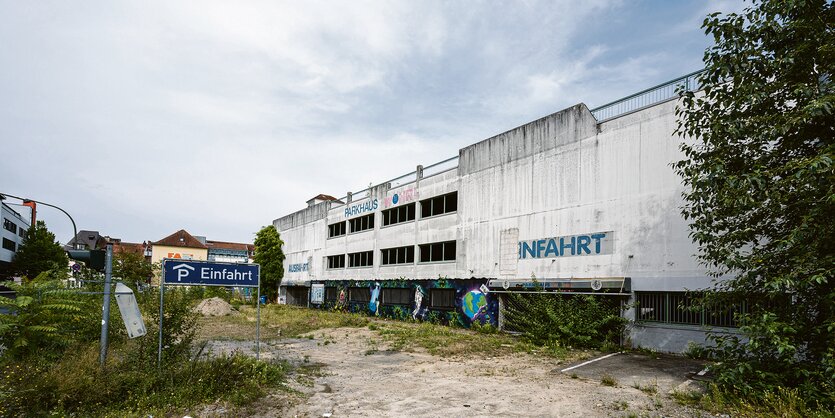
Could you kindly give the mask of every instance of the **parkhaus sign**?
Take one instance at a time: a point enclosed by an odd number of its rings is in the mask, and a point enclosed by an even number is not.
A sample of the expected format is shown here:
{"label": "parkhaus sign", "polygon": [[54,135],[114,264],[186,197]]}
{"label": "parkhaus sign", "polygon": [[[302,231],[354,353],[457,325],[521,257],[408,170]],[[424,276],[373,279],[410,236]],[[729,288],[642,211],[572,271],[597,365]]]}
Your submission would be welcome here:
{"label": "parkhaus sign", "polygon": [[604,255],[613,253],[614,243],[614,231],[602,232],[556,237],[538,239],[519,242],[518,256],[520,260],[525,259],[552,258],[576,256]]}

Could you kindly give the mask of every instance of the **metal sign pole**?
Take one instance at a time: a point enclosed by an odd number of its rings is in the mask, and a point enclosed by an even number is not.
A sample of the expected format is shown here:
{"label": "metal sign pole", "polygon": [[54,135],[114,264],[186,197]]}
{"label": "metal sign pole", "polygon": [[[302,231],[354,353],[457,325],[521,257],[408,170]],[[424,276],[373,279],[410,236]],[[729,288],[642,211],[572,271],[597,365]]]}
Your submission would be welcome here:
{"label": "metal sign pole", "polygon": [[259,267],[259,278],[256,303],[257,303],[257,311],[256,334],[256,360],[260,360],[260,307],[261,303],[260,298],[260,265]]}
{"label": "metal sign pole", "polygon": [[[159,289],[160,295],[158,358],[158,364],[161,368],[163,347],[162,334],[164,315],[164,294],[166,285],[177,286],[235,286],[258,287],[257,297],[256,350],[256,358],[260,359],[260,265],[254,264],[210,262],[198,260],[163,259]],[[250,283],[254,280],[255,284]]]}
{"label": "metal sign pole", "polygon": [[158,367],[161,367],[162,345],[162,339],[163,317],[164,295],[164,285],[165,281],[164,274],[164,269],[165,259],[162,263],[163,271],[161,272],[159,288],[160,296],[159,318],[158,339]]}
{"label": "metal sign pole", "polygon": [[105,273],[105,277],[103,303],[103,315],[100,340],[100,366],[104,366],[106,358],[108,339],[108,331],[110,311],[111,278],[112,274],[112,256],[113,244],[109,242],[106,246]]}

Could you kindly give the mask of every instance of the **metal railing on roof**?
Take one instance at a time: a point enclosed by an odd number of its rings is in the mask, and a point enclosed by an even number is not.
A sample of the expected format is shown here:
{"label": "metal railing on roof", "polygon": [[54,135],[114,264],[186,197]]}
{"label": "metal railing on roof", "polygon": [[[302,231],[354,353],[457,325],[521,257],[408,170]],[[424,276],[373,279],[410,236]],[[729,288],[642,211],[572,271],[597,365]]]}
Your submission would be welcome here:
{"label": "metal railing on roof", "polygon": [[[678,97],[677,91],[681,87],[687,90],[697,90],[699,86],[697,76],[705,70],[699,70],[617,100],[590,110],[599,123],[629,113]],[[429,177],[456,168],[458,164],[459,157],[458,155],[428,166],[423,169],[423,178]],[[391,189],[417,181],[417,171],[411,172],[379,184],[390,183]],[[367,196],[373,186],[352,193],[353,200],[361,199]],[[347,202],[347,195],[338,199],[343,202]]]}
{"label": "metal railing on roof", "polygon": [[452,157],[434,164],[428,166],[423,169],[423,178],[429,177],[458,167],[458,162],[459,156],[457,155]]}
{"label": "metal railing on roof", "polygon": [[[353,201],[367,197],[373,187],[383,184],[389,183],[391,188],[395,188],[412,183],[418,180],[418,175],[417,171],[413,171],[379,184],[370,186],[364,189],[351,193]],[[425,167],[421,178],[425,178],[457,168],[459,156],[452,157]],[[337,199],[342,202],[347,202],[347,195]],[[341,206],[341,204],[335,203],[331,207],[336,207]]]}
{"label": "metal railing on roof", "polygon": [[599,123],[629,113],[678,97],[677,89],[682,88],[689,91],[696,90],[700,87],[698,81],[697,76],[704,71],[700,70],[666,82],[596,108],[591,110],[591,112]]}

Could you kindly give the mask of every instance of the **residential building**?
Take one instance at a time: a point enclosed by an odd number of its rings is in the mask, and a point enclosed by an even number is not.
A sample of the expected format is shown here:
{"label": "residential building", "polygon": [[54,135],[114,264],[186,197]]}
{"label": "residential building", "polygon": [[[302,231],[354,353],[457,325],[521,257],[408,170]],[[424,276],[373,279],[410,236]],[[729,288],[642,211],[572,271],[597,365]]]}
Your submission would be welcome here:
{"label": "residential building", "polygon": [[165,258],[183,259],[192,260],[208,260],[208,249],[204,238],[204,242],[182,229],[158,241],[152,243],[151,258],[152,263],[160,262]]}

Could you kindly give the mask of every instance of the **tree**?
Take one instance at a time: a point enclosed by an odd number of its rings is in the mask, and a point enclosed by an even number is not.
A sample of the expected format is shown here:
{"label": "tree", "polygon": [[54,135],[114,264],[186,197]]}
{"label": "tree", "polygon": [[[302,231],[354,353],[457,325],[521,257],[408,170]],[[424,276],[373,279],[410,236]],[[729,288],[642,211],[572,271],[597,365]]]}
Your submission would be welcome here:
{"label": "tree", "polygon": [[261,229],[256,235],[254,244],[255,248],[254,261],[260,265],[260,282],[262,295],[267,295],[268,299],[273,301],[277,299],[278,289],[284,274],[284,269],[283,264],[285,257],[282,249],[283,243],[278,232],[274,226],[270,225]]}
{"label": "tree", "polygon": [[835,4],[821,0],[798,1],[756,0],[740,14],[710,14],[702,25],[716,43],[704,52],[705,71],[700,75],[703,93],[682,92],[677,133],[688,138],[681,148],[688,158],[673,165],[687,187],[683,214],[691,226],[691,235],[700,248],[699,258],[719,280],[705,303],[736,303],[745,300],[738,318],[744,338],[712,336],[717,345],[709,351],[722,362],[716,366],[718,385],[743,395],[760,396],[779,387],[800,388],[808,401],[835,404],[835,305],[835,125]]}
{"label": "tree", "polygon": [[12,270],[21,275],[31,278],[35,278],[41,273],[48,270],[59,270],[66,269],[68,264],[68,259],[66,253],[59,243],[57,242],[53,233],[49,231],[43,221],[38,221],[35,225],[29,228],[20,247],[17,252],[12,262]]}
{"label": "tree", "polygon": [[113,275],[120,278],[124,281],[131,284],[140,283],[146,283],[153,275],[153,268],[151,263],[140,253],[129,251],[122,251],[114,254],[113,267]]}

